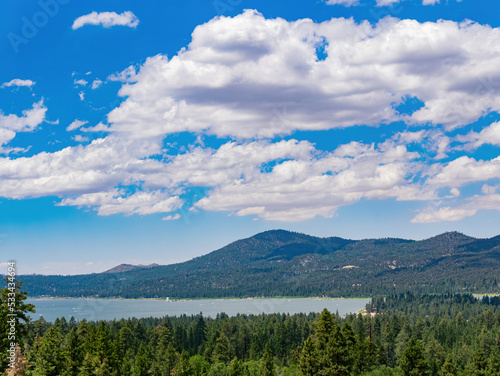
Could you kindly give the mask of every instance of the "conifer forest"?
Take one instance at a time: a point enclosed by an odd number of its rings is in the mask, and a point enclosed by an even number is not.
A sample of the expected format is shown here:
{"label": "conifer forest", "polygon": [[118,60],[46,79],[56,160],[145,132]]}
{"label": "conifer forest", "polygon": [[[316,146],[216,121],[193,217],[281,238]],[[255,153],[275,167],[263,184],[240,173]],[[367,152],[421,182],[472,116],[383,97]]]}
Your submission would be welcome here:
{"label": "conifer forest", "polygon": [[18,283],[15,290],[18,338],[13,355],[10,349],[8,321],[9,310],[7,289],[2,290],[0,343],[2,372],[7,375],[62,376],[118,375],[123,376],[247,376],[284,376],[347,375],[384,376],[397,375],[456,376],[460,375],[495,376],[500,375],[500,297],[485,297],[480,298],[467,294],[421,295],[410,293],[373,298],[364,311],[342,317],[325,309],[321,313],[241,315],[230,317],[223,313],[212,318],[201,315],[105,321],[77,321],[73,318],[59,318],[52,323],[41,318],[32,322],[28,315],[37,308],[25,302],[26,294]]}

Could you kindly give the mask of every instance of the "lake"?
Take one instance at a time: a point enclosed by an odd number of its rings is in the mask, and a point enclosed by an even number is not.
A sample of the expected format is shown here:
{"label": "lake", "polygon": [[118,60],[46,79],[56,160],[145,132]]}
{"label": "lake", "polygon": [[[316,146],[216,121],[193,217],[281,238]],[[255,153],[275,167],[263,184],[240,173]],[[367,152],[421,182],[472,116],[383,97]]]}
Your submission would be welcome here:
{"label": "lake", "polygon": [[27,302],[34,304],[37,312],[31,315],[32,319],[37,319],[42,315],[46,321],[53,321],[64,316],[68,321],[71,316],[78,320],[86,319],[91,320],[109,320],[133,317],[139,318],[146,317],[155,317],[189,315],[195,315],[202,312],[204,316],[214,317],[219,313],[223,312],[231,316],[239,314],[284,313],[294,314],[299,313],[319,312],[326,308],[334,314],[337,310],[340,315],[361,311],[371,299],[311,299],[250,299],[228,300],[221,299],[213,300],[200,300],[170,301],[146,299],[129,300],[121,299],[28,299]]}

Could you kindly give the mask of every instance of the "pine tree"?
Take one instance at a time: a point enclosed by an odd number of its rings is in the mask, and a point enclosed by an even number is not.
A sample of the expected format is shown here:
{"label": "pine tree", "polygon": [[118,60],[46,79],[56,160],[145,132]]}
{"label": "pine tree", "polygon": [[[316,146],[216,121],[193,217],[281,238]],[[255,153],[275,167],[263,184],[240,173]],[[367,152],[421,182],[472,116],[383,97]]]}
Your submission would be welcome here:
{"label": "pine tree", "polygon": [[210,367],[210,362],[206,361],[204,357],[200,355],[195,355],[190,358],[189,361],[193,369],[193,375],[199,376],[204,375],[207,373]]}
{"label": "pine tree", "polygon": [[229,376],[245,376],[245,370],[242,362],[235,357],[231,362],[229,368]]}
{"label": "pine tree", "polygon": [[488,376],[500,376],[500,355],[498,349],[494,349],[491,354],[488,364],[487,373]]}
{"label": "pine tree", "polygon": [[311,335],[305,342],[302,350],[300,354],[299,363],[299,367],[301,371],[304,376],[316,376],[318,372],[318,365],[315,344]]}
{"label": "pine tree", "polygon": [[270,348],[268,344],[266,344],[266,345],[263,356],[261,359],[260,376],[276,376],[276,372],[274,366],[273,356]]}
{"label": "pine tree", "polygon": [[408,376],[427,375],[427,365],[424,356],[421,341],[411,338],[409,342],[407,347],[403,353],[400,359],[400,366],[403,371],[404,376]]}
{"label": "pine tree", "polygon": [[66,358],[65,365],[66,371],[65,376],[77,376],[79,371],[79,367],[83,360],[83,357],[81,349],[81,345],[79,341],[77,333],[77,329],[73,327],[67,336],[65,346],[65,352]]}
{"label": "pine tree", "polygon": [[98,366],[98,362],[97,357],[87,352],[79,368],[79,371],[78,376],[93,376],[95,373],[96,369]]}
{"label": "pine tree", "polygon": [[439,342],[432,336],[427,340],[425,348],[425,355],[427,364],[431,375],[436,375],[441,368],[445,361],[446,355],[443,348]]}
{"label": "pine tree", "polygon": [[328,343],[329,339],[334,327],[336,326],[334,319],[330,312],[325,308],[320,315],[318,319],[317,326],[315,334],[320,351],[326,348],[326,344]]}
{"label": "pine tree", "polygon": [[181,355],[177,364],[175,368],[174,376],[193,376],[194,374],[194,370],[189,360],[189,353],[185,350],[184,350]]}
{"label": "pine tree", "polygon": [[147,352],[144,346],[141,344],[137,353],[134,364],[132,368],[132,376],[148,376],[148,372],[150,368],[150,362],[147,355]]}
{"label": "pine tree", "polygon": [[222,332],[219,337],[218,336],[217,342],[212,355],[212,359],[214,362],[218,362],[227,363],[230,361],[230,344],[229,340],[226,335]]}
{"label": "pine tree", "polygon": [[96,333],[96,340],[93,347],[94,352],[99,358],[102,363],[106,358],[108,362],[111,355],[110,351],[111,349],[111,340],[108,326],[102,321],[101,322]]}
{"label": "pine tree", "polygon": [[319,370],[318,375],[326,375],[345,376],[350,375],[352,367],[351,358],[345,339],[338,325],[335,325],[329,339],[325,355],[319,359],[322,366]]}
{"label": "pine tree", "polygon": [[439,372],[439,376],[457,376],[457,370],[454,363],[452,356],[449,354]]}
{"label": "pine tree", "polygon": [[206,340],[206,331],[205,322],[202,313],[200,312],[198,320],[196,324],[194,336],[194,344],[196,348],[197,348],[203,345]]}
{"label": "pine tree", "polygon": [[487,371],[488,364],[488,360],[482,348],[480,348],[474,353],[473,358],[473,375],[476,376],[488,376]]}
{"label": "pine tree", "polygon": [[345,322],[342,327],[341,331],[345,345],[346,352],[344,361],[348,364],[350,369],[352,369],[354,364],[355,364],[358,357],[358,351],[360,350],[357,342],[351,325],[349,322]]}
{"label": "pine tree", "polygon": [[64,374],[66,357],[62,347],[61,348],[62,337],[57,328],[58,327],[52,326],[41,340],[39,345],[35,347],[35,355],[33,376],[59,376]]}

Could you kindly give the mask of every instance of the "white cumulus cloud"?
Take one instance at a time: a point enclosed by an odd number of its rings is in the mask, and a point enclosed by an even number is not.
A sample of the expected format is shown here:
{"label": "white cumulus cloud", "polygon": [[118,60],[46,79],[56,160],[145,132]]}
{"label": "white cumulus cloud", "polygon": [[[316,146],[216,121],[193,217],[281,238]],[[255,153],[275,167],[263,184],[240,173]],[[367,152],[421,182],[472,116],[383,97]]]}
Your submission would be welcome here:
{"label": "white cumulus cloud", "polygon": [[76,135],[72,138],[77,142],[87,142],[90,140],[88,139],[90,138],[86,137],[80,135]]}
{"label": "white cumulus cloud", "polygon": [[376,2],[377,6],[381,7],[384,6],[390,6],[390,5],[398,3],[403,1],[405,0],[377,0]]}
{"label": "white cumulus cloud", "polygon": [[15,136],[19,132],[32,132],[44,121],[47,109],[44,105],[42,100],[33,104],[31,109],[23,111],[22,116],[18,116],[14,114],[4,115],[0,110],[0,152],[10,151],[8,149],[3,149],[4,145],[8,144]]}
{"label": "white cumulus cloud", "polygon": [[162,218],[163,220],[168,221],[177,220],[181,218],[181,215],[178,213],[174,215],[165,216],[167,217]]}
{"label": "white cumulus cloud", "polygon": [[[133,133],[138,137],[150,137],[185,131],[205,133],[239,138],[268,137],[298,130],[321,130],[347,127],[362,124],[373,126],[400,120],[410,124],[431,124],[451,130],[471,123],[488,113],[500,110],[500,91],[479,90],[486,83],[497,79],[500,60],[500,30],[470,22],[462,23],[447,21],[419,23],[413,20],[384,19],[375,27],[366,22],[358,24],[351,19],[334,19],[318,24],[306,19],[291,22],[281,19],[266,19],[256,11],[247,11],[233,18],[220,17],[196,28],[189,46],[170,59],[162,54],[149,58],[137,73],[132,67],[115,77],[127,82],[119,92],[127,99],[109,114],[108,119],[112,131]],[[408,97],[415,97],[424,102],[424,106],[410,115],[400,114],[394,108]],[[322,45],[327,55],[326,59],[318,59],[316,49]],[[448,147],[443,140],[441,157]]]}
{"label": "white cumulus cloud", "polygon": [[68,131],[72,131],[77,129],[88,123],[88,121],[83,121],[76,119],[65,129]]}
{"label": "white cumulus cloud", "polygon": [[[497,144],[498,124],[494,123],[479,132],[451,137],[447,131],[473,122],[486,114],[500,111],[500,94],[491,83],[500,78],[500,30],[483,25],[445,21],[423,23],[387,18],[375,26],[346,19],[333,19],[319,24],[307,19],[291,22],[281,19],[267,19],[255,11],[246,11],[237,17],[218,17],[196,28],[189,45],[171,58],[161,55],[151,57],[140,67],[130,67],[107,78],[124,83],[119,94],[125,98],[100,124],[84,128],[86,121],[76,120],[66,128],[86,132],[105,132],[108,136],[51,153],[43,152],[24,158],[0,158],[0,197],[16,198],[58,196],[62,205],[93,208],[101,215],[165,213],[164,220],[180,219],[179,210],[221,211],[240,216],[250,215],[267,220],[296,221],[322,216],[331,218],[341,206],[372,199],[419,200],[434,202],[433,207],[417,214],[413,222],[460,220],[488,207],[498,211],[496,180],[500,174],[500,159],[482,160],[467,156],[454,157],[455,142],[475,148],[485,143]],[[308,141],[265,139],[299,130],[325,130],[361,125],[377,126],[394,121],[404,121],[410,126],[425,124],[396,134],[379,143],[349,142],[325,152]],[[21,116],[0,114],[0,142],[6,144],[20,131],[32,131],[44,120],[46,109],[41,101]],[[184,131],[193,133],[198,140],[180,152],[175,148],[171,155],[168,135]],[[425,106],[410,114],[401,114],[395,108],[409,97],[419,99]],[[468,190],[458,188],[476,182],[483,182],[482,194],[465,201]],[[216,148],[207,147],[203,142],[205,134],[231,138]],[[317,47],[324,50],[327,58],[317,57]],[[79,134],[73,138],[78,142],[89,141]],[[196,202],[185,201],[185,197],[198,197]]]}
{"label": "white cumulus cloud", "polygon": [[1,88],[10,87],[30,87],[36,84],[35,83],[35,82],[31,80],[13,79],[12,81],[6,82],[1,85]]}
{"label": "white cumulus cloud", "polygon": [[500,122],[495,122],[484,128],[479,132],[474,132],[472,131],[466,135],[456,137],[458,141],[466,144],[466,148],[477,148],[481,146],[487,144],[500,146]]}
{"label": "white cumulus cloud", "polygon": [[359,0],[327,0],[327,4],[332,5],[339,5],[350,6],[357,5],[359,4]]}
{"label": "white cumulus cloud", "polygon": [[133,28],[137,27],[139,23],[139,19],[130,11],[126,11],[118,15],[116,12],[103,12],[99,13],[95,11],[91,13],[77,18],[72,25],[72,29],[75,30],[80,28],[86,25],[100,25],[106,28],[119,25],[120,26],[125,26]]}
{"label": "white cumulus cloud", "polygon": [[183,202],[178,196],[172,196],[167,193],[159,191],[151,192],[138,192],[127,196],[124,192],[117,190],[110,192],[101,192],[82,195],[74,199],[67,198],[61,201],[58,205],[63,206],[84,206],[97,207],[98,215],[104,216],[121,213],[129,215],[133,214],[144,215],[159,213],[166,213],[174,211],[178,209],[182,206]]}
{"label": "white cumulus cloud", "polygon": [[92,83],[91,89],[92,88],[94,90],[100,87],[103,83],[103,81],[99,79],[95,79]]}
{"label": "white cumulus cloud", "polygon": [[74,84],[80,86],[85,86],[89,83],[87,81],[83,79],[78,79],[80,80],[74,80]]}

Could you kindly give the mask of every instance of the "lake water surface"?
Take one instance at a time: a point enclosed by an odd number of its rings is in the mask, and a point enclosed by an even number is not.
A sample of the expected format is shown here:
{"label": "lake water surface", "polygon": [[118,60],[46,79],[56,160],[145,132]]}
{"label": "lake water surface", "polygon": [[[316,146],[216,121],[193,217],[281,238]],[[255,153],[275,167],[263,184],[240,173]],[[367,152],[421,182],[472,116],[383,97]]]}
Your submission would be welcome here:
{"label": "lake water surface", "polygon": [[113,299],[28,299],[27,302],[35,304],[36,313],[31,315],[32,319],[37,319],[42,315],[46,321],[53,321],[64,316],[68,321],[71,316],[78,320],[109,320],[133,317],[139,318],[146,317],[155,317],[189,315],[195,315],[202,312],[204,316],[214,317],[219,313],[223,312],[231,316],[239,314],[284,313],[294,314],[299,313],[319,312],[326,308],[334,314],[337,310],[340,315],[356,312],[364,308],[371,299],[252,299],[230,300],[198,300],[176,301],[167,302],[163,300],[139,299],[135,300]]}

